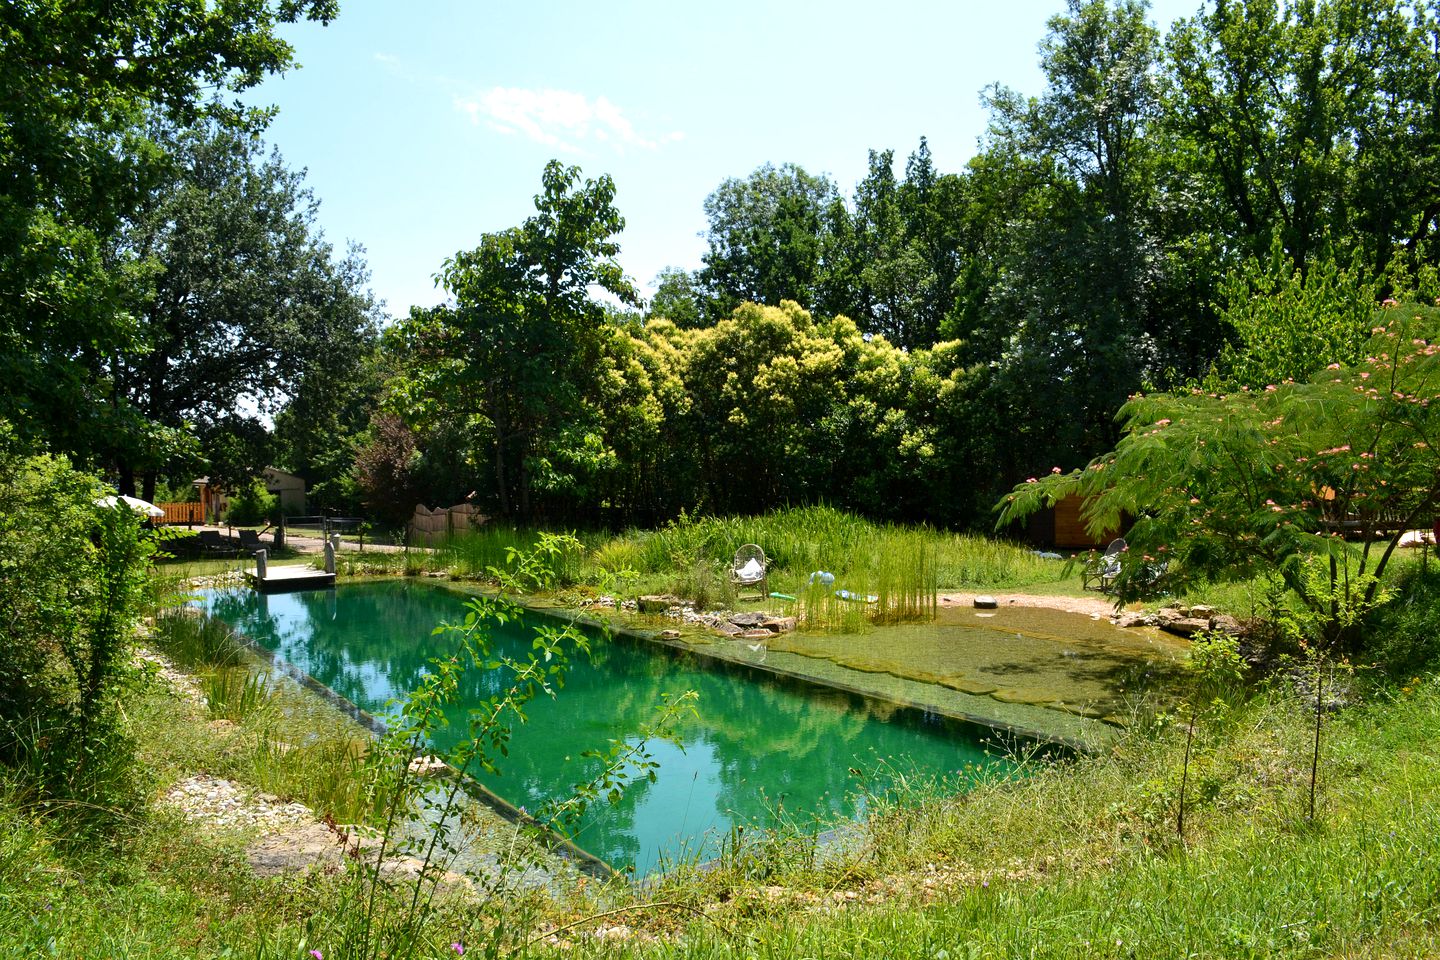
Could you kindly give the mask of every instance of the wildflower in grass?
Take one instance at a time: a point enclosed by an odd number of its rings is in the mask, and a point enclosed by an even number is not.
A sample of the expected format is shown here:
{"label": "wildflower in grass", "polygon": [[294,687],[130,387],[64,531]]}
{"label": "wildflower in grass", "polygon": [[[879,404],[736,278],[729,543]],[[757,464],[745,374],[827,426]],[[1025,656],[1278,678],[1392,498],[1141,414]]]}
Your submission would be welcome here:
{"label": "wildflower in grass", "polygon": [[450,944],[451,948],[455,951],[458,956],[463,956],[465,951],[464,946],[462,942],[455,942]]}
{"label": "wildflower in grass", "polygon": [[316,960],[323,960],[323,955],[320,949],[312,949],[307,953]]}

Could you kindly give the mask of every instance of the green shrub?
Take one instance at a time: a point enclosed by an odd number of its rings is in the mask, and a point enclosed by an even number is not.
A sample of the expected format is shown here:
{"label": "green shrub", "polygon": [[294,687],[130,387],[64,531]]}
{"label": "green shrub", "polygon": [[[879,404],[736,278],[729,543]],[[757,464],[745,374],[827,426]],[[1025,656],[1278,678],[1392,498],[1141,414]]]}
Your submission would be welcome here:
{"label": "green shrub", "polygon": [[280,510],[278,497],[267,492],[262,481],[258,479],[252,479],[230,497],[228,510],[225,518],[227,523],[242,526],[257,525],[268,521],[273,523],[279,519]]}
{"label": "green shrub", "polygon": [[187,667],[228,667],[238,665],[243,644],[222,620],[184,609],[173,609],[162,613],[156,619],[155,646],[179,665]]}
{"label": "green shrub", "polygon": [[1425,572],[1415,569],[1398,579],[1395,599],[1375,613],[1367,632],[1367,648],[1376,665],[1395,679],[1406,679],[1440,662],[1440,564],[1433,564]]}
{"label": "green shrub", "polygon": [[91,823],[106,832],[113,823],[104,813],[140,802],[135,778],[129,774],[131,749],[120,725],[119,694],[133,670],[129,654],[135,624],[144,601],[145,570],[152,548],[141,536],[139,517],[130,509],[97,503],[107,491],[95,477],[73,470],[63,458],[20,456],[7,451],[8,433],[0,423],[0,760],[30,775],[30,786],[48,798],[84,800],[68,809],[92,811]]}

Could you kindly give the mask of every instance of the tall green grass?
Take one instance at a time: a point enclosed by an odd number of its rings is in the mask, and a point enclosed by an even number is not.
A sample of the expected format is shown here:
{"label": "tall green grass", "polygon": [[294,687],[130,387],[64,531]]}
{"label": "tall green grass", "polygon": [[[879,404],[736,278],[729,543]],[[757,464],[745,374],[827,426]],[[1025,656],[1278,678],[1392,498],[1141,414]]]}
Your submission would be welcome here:
{"label": "tall green grass", "polygon": [[232,667],[240,663],[243,644],[223,621],[199,614],[195,610],[180,608],[161,612],[155,619],[154,645],[181,667]]}
{"label": "tall green grass", "polygon": [[[1000,587],[1059,581],[1067,575],[1063,564],[1038,557],[1030,548],[972,535],[941,532],[925,525],[880,524],[834,508],[821,506],[787,509],[750,517],[682,517],[655,531],[628,531],[620,541],[634,545],[624,552],[641,573],[657,573],[682,568],[702,559],[728,565],[741,544],[756,543],[765,550],[773,574],[794,588],[813,570],[826,570],[842,577],[873,575],[871,593],[891,560],[877,558],[923,552],[933,559],[933,579],[939,588],[956,588],[969,586]],[[613,554],[622,549],[612,540],[604,549]]]}
{"label": "tall green grass", "polygon": [[389,807],[391,784],[370,761],[371,742],[357,737],[326,735],[300,745],[285,742],[282,730],[267,726],[255,732],[240,758],[240,772],[246,781],[268,792],[304,803],[319,814],[343,823],[377,825],[383,811]]}
{"label": "tall green grass", "polygon": [[[813,628],[855,630],[858,606],[806,587],[810,573],[824,570],[836,575],[835,588],[877,597],[876,603],[859,605],[871,622],[889,623],[934,618],[939,589],[970,587],[989,589],[1059,582],[1074,572],[1065,564],[1039,557],[1029,548],[972,535],[941,532],[929,527],[878,523],[827,506],[787,509],[749,517],[681,517],[655,530],[630,530],[618,535],[577,534],[586,548],[559,557],[556,586],[586,585],[608,591],[671,592],[704,609],[735,606],[738,597],[729,575],[735,553],[745,543],[759,544],[768,558],[770,591],[795,595],[797,616]],[[508,570],[513,551],[532,552],[541,531],[520,527],[495,525],[456,533],[429,551],[411,551],[412,559],[403,561],[391,554],[390,566],[445,571],[457,579],[493,579],[492,570]],[[373,560],[366,572],[378,572]]]}
{"label": "tall green grass", "polygon": [[246,667],[218,669],[201,680],[201,688],[206,700],[208,713],[212,718],[243,722],[266,707],[271,699],[269,674],[253,673]]}
{"label": "tall green grass", "polygon": [[[450,571],[453,575],[465,578],[489,579],[491,569],[504,571],[510,568],[512,553],[517,552],[530,553],[535,547],[542,531],[530,528],[499,525],[487,525],[476,529],[458,532],[442,541],[434,550],[433,561],[438,568]],[[559,585],[572,584],[580,578],[583,554],[567,551],[558,559],[553,572]]]}

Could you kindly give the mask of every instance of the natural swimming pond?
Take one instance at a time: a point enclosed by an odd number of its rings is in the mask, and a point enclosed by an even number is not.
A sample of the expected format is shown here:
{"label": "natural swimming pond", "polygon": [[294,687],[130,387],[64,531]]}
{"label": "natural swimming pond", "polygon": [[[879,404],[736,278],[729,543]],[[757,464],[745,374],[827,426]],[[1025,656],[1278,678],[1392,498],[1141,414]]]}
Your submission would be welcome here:
{"label": "natural swimming pond", "polygon": [[[882,790],[887,777],[897,773],[962,780],[1011,770],[1008,760],[986,751],[987,730],[856,695],[793,683],[640,640],[594,635],[591,658],[578,657],[558,699],[535,701],[528,709],[529,723],[516,727],[500,777],[480,777],[488,788],[514,805],[534,808],[588,777],[581,751],[606,748],[610,740],[631,738],[650,721],[662,694],[698,693],[697,716],[682,723],[683,752],[667,743],[655,743],[653,752],[660,765],[657,783],[635,782],[617,804],[596,803],[573,835],[579,845],[617,868],[632,866],[643,875],[665,862],[713,856],[730,829],[744,825],[833,824],[861,813],[863,787]],[[341,586],[337,590],[265,595],[247,590],[208,593],[204,600],[210,612],[366,711],[377,712],[419,685],[429,658],[452,652],[455,638],[431,633],[438,623],[463,619],[463,596],[436,584],[386,581]],[[495,678],[476,672],[466,676],[450,727],[442,736],[458,736],[469,706],[497,693]],[[512,623],[492,630],[495,653],[523,659],[531,648],[534,628]]]}

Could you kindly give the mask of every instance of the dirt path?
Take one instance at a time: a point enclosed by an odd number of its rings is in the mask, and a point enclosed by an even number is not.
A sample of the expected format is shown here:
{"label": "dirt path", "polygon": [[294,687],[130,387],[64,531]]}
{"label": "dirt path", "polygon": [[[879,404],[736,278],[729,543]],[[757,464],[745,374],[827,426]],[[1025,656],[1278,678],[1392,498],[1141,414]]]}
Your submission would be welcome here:
{"label": "dirt path", "polygon": [[[287,531],[285,541],[287,547],[302,555],[319,554],[324,551],[324,539],[317,535],[299,534]],[[341,552],[366,552],[389,553],[403,552],[407,549],[403,546],[366,542],[362,547],[358,542],[342,539],[340,545]],[[222,525],[197,525],[190,529],[197,531],[215,531],[228,538],[234,538],[235,528]],[[261,546],[269,547],[273,542],[273,531],[264,533]]]}
{"label": "dirt path", "polygon": [[982,595],[993,597],[1001,607],[1013,606],[1047,608],[1108,619],[1116,615],[1114,603],[1101,595],[1081,597],[999,592],[947,592],[939,594],[939,602],[942,607],[962,606],[967,607],[973,606],[975,598]]}

